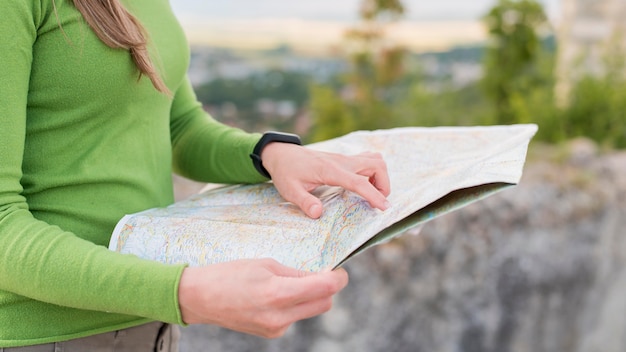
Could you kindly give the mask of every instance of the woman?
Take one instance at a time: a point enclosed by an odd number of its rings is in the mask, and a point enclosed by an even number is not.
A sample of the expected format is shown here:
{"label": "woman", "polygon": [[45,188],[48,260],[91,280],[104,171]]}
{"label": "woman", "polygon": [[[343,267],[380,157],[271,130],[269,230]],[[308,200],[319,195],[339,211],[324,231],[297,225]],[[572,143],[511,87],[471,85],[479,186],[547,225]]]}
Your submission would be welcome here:
{"label": "woman", "polygon": [[[318,218],[322,214],[321,202],[308,192],[323,184],[338,185],[359,193],[375,207],[386,209],[390,183],[380,155],[366,154],[351,157],[315,152],[291,143],[260,141],[260,135],[246,133],[217,123],[203,112],[186,77],[189,54],[184,36],[166,0],[127,0],[123,6],[116,0],[17,0],[0,2],[0,128],[0,351],[110,351],[175,350],[176,334],[169,324],[211,324],[271,338],[282,335],[292,322],[328,311],[333,295],[347,285],[347,274],[342,270],[317,274],[305,274],[270,260],[244,260],[198,268],[181,265],[166,265],[108,251],[106,247],[114,224],[125,214],[172,203],[171,171],[203,182],[240,183],[264,182],[269,175],[284,198],[298,205],[309,217]],[[249,156],[257,146],[257,162],[258,172]]]}

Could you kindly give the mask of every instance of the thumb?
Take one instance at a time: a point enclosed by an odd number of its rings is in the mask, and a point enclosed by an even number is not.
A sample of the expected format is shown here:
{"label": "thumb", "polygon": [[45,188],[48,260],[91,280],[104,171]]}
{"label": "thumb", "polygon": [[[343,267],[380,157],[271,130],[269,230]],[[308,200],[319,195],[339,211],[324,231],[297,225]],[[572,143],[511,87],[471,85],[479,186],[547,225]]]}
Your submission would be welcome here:
{"label": "thumb", "polygon": [[273,274],[281,277],[290,278],[300,278],[313,275],[315,274],[315,272],[311,272],[298,269],[284,265],[273,259],[271,259],[266,262],[268,270]]}

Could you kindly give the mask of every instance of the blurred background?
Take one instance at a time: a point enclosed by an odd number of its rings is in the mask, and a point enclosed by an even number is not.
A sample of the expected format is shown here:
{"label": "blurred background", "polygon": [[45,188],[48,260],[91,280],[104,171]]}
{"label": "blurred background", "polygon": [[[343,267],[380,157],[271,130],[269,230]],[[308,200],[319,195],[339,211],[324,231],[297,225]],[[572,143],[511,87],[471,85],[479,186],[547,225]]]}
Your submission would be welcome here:
{"label": "blurred background", "polygon": [[[232,0],[227,2],[176,0],[170,1],[188,36],[193,51],[189,73],[200,101],[215,119],[251,131],[279,130],[300,134],[307,143],[334,137],[356,130],[407,126],[478,125],[537,123],[540,129],[531,146],[523,180],[520,186],[428,224],[417,237],[408,235],[366,252],[346,264],[352,283],[337,297],[334,309],[326,315],[298,323],[280,340],[264,340],[212,327],[185,327],[182,351],[510,351],[626,351],[626,208],[626,0],[356,0],[297,2],[285,0]],[[176,178],[176,189],[179,200],[203,186]]]}

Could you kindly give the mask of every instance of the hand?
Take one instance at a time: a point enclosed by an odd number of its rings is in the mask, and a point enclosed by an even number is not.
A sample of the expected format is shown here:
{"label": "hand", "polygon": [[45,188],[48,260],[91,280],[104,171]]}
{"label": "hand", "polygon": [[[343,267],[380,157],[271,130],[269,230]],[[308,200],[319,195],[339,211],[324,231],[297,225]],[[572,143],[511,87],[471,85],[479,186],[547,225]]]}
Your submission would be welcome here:
{"label": "hand", "polygon": [[255,260],[241,260],[217,264],[204,267],[192,267],[184,269],[179,286],[179,303],[183,320],[186,324],[213,324],[237,331],[269,338],[281,337],[290,325],[299,320],[312,317],[328,311],[332,305],[332,296],[348,284],[348,274],[342,269],[328,272],[316,273],[305,272],[284,266],[271,259],[257,259]]}
{"label": "hand", "polygon": [[379,153],[364,153],[352,156],[317,151],[293,144],[275,142],[267,145],[263,150],[261,154],[263,165],[272,177],[274,184],[281,195],[287,200],[297,205],[311,218],[319,218],[322,213],[322,202],[309,192],[322,185],[339,186],[356,193],[363,197],[374,207],[385,211],[390,205],[386,198],[390,192],[390,183],[385,162]]}

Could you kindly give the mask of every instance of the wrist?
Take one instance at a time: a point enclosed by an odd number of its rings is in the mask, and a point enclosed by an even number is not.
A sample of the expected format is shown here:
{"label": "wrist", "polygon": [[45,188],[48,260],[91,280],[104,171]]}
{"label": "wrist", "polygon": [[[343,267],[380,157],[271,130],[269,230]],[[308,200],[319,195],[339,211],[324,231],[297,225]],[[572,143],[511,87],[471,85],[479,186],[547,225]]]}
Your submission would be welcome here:
{"label": "wrist", "polygon": [[263,167],[270,176],[269,178],[271,179],[271,175],[273,175],[275,170],[274,169],[275,160],[279,159],[285,152],[284,147],[288,147],[288,144],[276,142],[272,142],[267,144],[261,153],[261,157],[263,161]]}
{"label": "wrist", "polygon": [[192,309],[193,303],[196,299],[195,297],[196,287],[196,281],[193,277],[193,268],[188,267],[183,270],[179,284],[178,293],[178,302],[182,320],[184,324],[193,324],[198,323],[194,314],[194,310]]}
{"label": "wrist", "polygon": [[302,144],[300,139],[298,135],[293,134],[273,132],[266,132],[255,146],[253,151],[250,155],[254,166],[260,174],[267,178],[271,179],[271,175],[268,171],[263,163],[262,155],[266,155],[266,153],[263,153],[268,146],[277,142],[284,143],[300,145]]}

